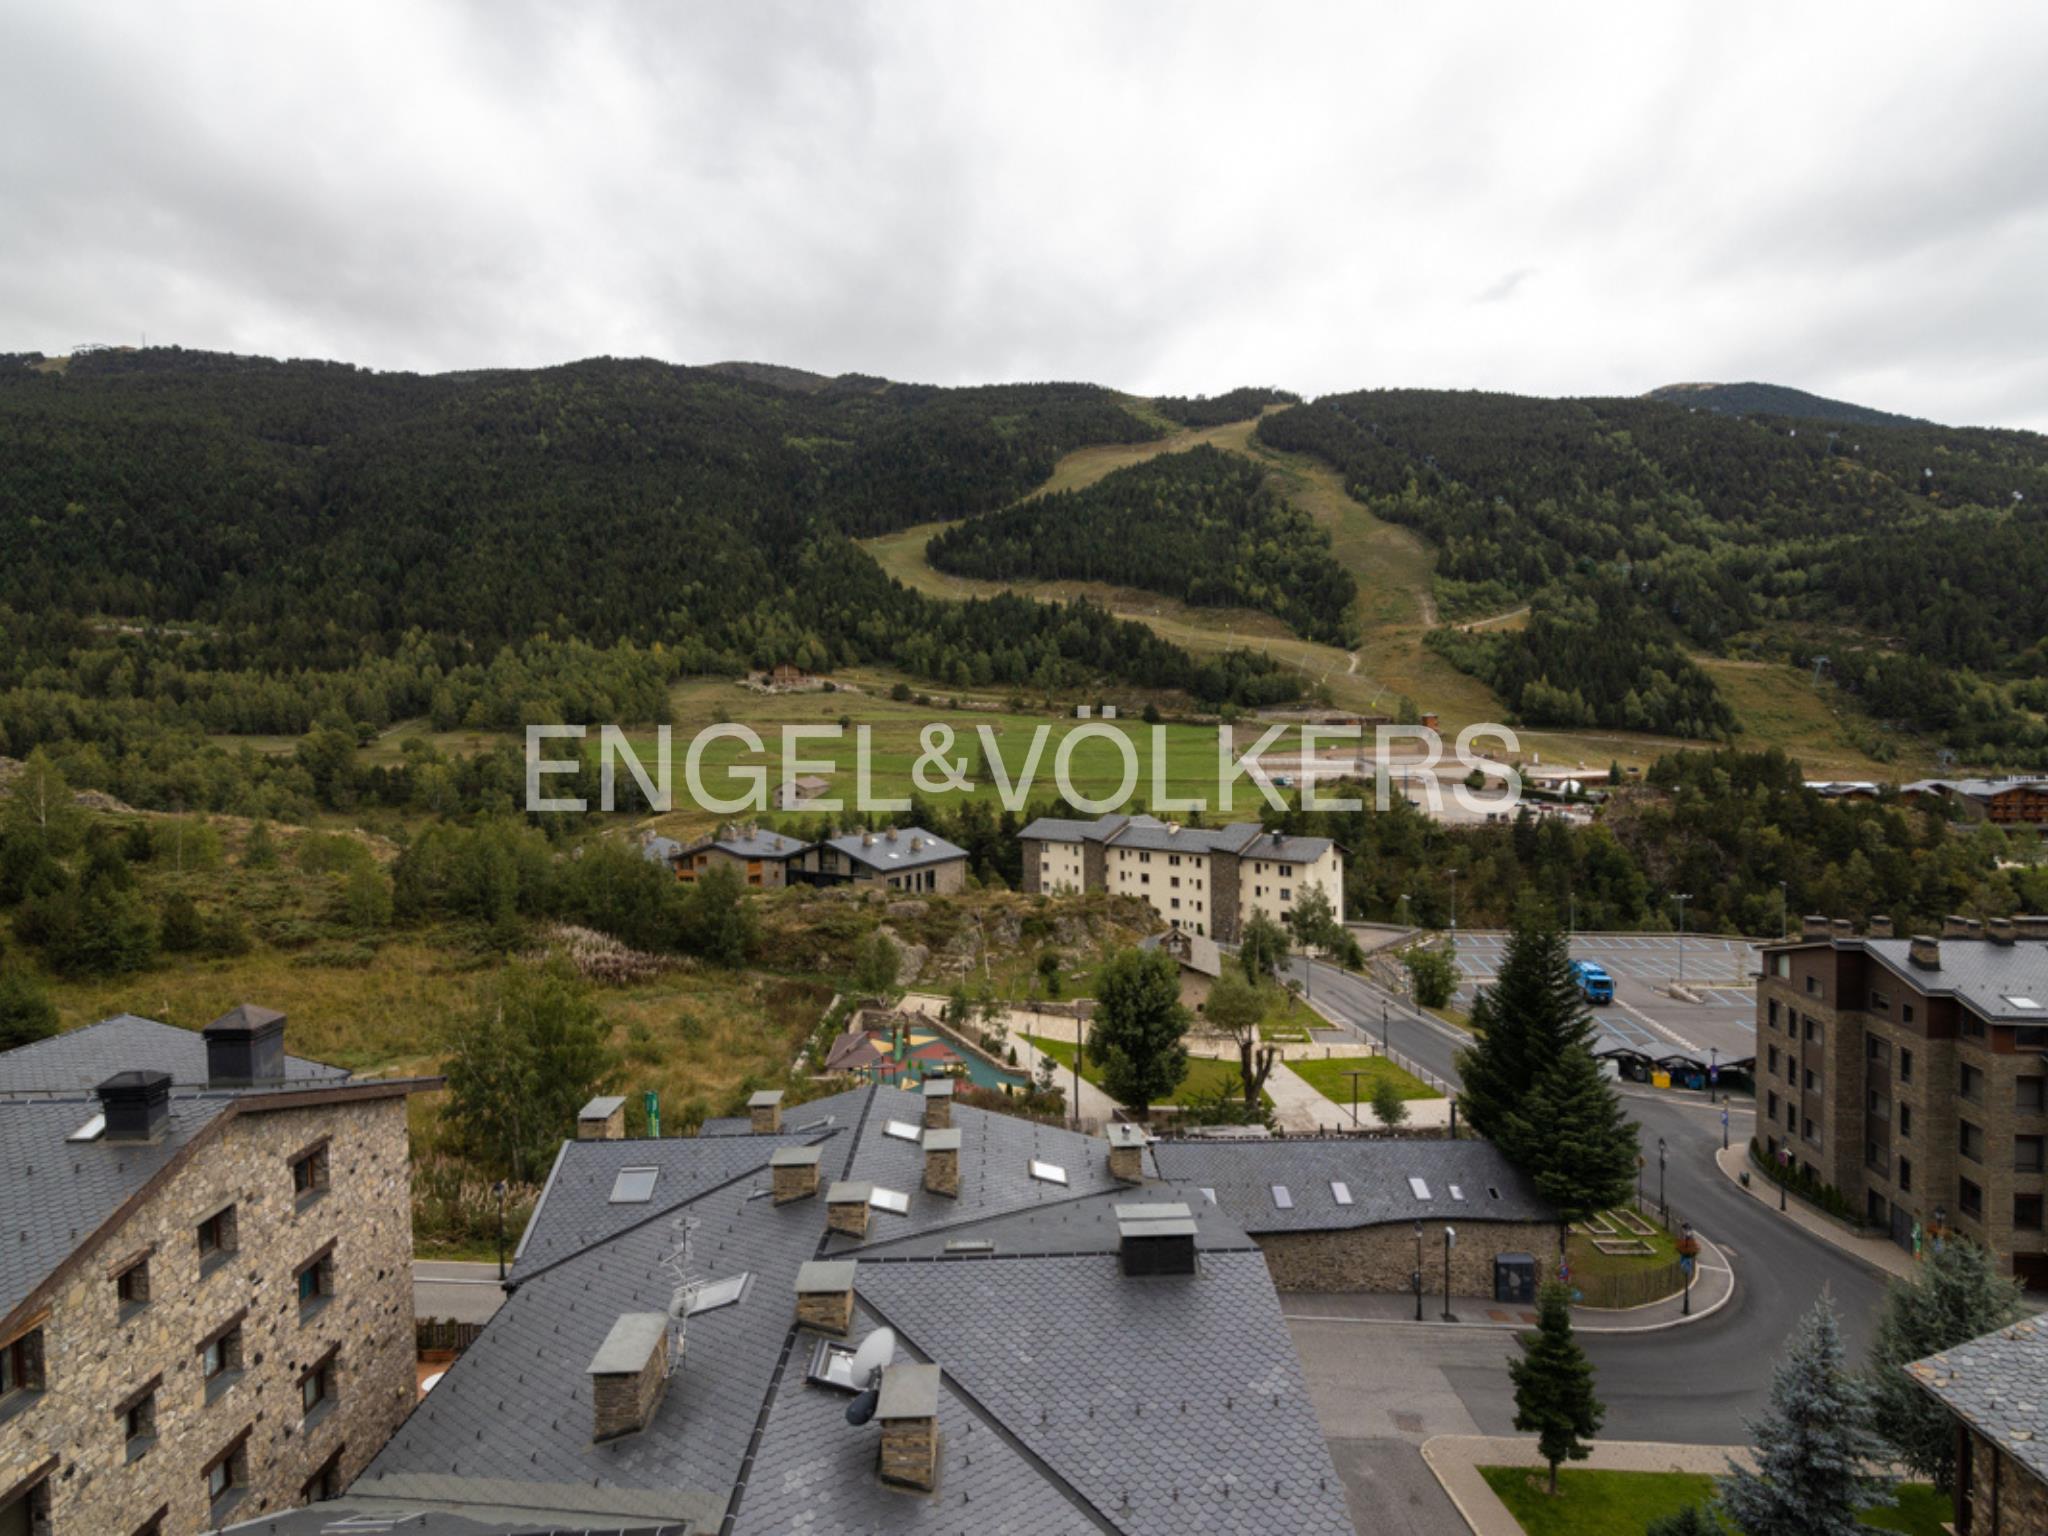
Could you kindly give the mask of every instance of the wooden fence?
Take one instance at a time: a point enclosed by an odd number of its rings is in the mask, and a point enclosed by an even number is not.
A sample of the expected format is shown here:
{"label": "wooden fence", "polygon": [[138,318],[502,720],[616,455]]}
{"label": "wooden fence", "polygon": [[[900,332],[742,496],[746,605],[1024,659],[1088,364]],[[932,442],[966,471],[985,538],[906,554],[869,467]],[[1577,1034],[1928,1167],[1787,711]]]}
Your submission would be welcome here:
{"label": "wooden fence", "polygon": [[429,1351],[447,1351],[459,1356],[483,1332],[484,1324],[443,1319],[423,1319],[416,1319],[416,1352],[423,1354]]}

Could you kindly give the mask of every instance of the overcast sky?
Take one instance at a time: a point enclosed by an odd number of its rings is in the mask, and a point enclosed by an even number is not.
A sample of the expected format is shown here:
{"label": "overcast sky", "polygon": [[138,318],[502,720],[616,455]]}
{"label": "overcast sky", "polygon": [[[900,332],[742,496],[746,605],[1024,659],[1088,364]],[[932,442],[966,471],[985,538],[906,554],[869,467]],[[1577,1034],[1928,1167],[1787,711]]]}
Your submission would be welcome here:
{"label": "overcast sky", "polygon": [[1518,5],[782,4],[139,4],[0,0],[0,350],[64,351],[77,342],[160,342],[425,370],[551,363],[604,352],[698,362],[742,358],[943,383],[1077,377],[1150,393],[1272,382],[1309,393],[1391,384],[1624,394],[1679,380],[1769,379],[1936,419],[2048,428],[2048,6]]}

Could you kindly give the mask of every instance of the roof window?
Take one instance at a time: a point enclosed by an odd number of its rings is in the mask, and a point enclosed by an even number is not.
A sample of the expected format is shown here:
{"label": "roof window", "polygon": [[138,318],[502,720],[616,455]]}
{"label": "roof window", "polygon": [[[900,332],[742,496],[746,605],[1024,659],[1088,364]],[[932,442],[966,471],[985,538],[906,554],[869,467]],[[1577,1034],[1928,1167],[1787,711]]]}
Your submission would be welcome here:
{"label": "roof window", "polygon": [[649,1203],[658,1178],[659,1169],[650,1165],[622,1168],[616,1176],[609,1197],[609,1203],[616,1204]]}

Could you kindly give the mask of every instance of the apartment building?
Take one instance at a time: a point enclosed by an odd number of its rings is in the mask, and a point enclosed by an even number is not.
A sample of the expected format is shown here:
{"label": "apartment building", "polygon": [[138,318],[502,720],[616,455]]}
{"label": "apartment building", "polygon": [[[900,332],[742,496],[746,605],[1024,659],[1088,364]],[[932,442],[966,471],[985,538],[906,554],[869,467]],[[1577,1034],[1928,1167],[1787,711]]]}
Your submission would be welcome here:
{"label": "apartment building", "polygon": [[415,1397],[407,1095],[439,1080],[357,1081],[344,1070],[286,1054],[284,1016],[245,1005],[198,1032],[125,1015],[2,1054],[0,1058],[0,1522],[6,1536],[183,1536],[340,1493],[408,1415]]}
{"label": "apartment building", "polygon": [[1948,919],[1940,936],[1894,937],[1883,919],[1859,936],[1848,922],[1808,916],[1798,938],[1766,947],[1758,989],[1756,1090],[1759,1136],[1768,1157],[1795,1163],[1841,1191],[1862,1210],[1866,1221],[1907,1248],[1938,1233],[1958,1233],[1992,1250],[2005,1268],[2034,1288],[2048,1288],[2048,1233],[2044,1233],[2044,1196],[2048,1190],[2048,918]]}
{"label": "apartment building", "polygon": [[1254,910],[1283,921],[1312,887],[1322,889],[1334,912],[1342,914],[1343,853],[1332,840],[1267,831],[1253,823],[1203,829],[1140,815],[1107,816],[1092,822],[1061,818],[1037,818],[1020,832],[1026,892],[1102,890],[1141,897],[1168,926],[1228,943],[1236,941]]}

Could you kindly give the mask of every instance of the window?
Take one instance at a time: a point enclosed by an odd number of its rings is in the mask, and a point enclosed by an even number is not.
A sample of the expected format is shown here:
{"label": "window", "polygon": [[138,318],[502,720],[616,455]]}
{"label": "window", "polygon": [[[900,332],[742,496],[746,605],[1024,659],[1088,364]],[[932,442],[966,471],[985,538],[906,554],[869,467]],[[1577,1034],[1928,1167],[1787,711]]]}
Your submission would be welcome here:
{"label": "window", "polygon": [[2040,1230],[2043,1225],[2043,1197],[2039,1194],[2015,1194],[2013,1205],[2013,1225],[2016,1229],[2033,1231]]}
{"label": "window", "polygon": [[1880,1150],[1877,1143],[1873,1141],[1866,1141],[1866,1168],[1883,1176],[1888,1172],[1888,1159]]}
{"label": "window", "polygon": [[331,1350],[301,1377],[300,1384],[303,1418],[310,1419],[325,1405],[331,1405],[336,1398],[336,1350]]}
{"label": "window", "polygon": [[201,1367],[205,1390],[205,1401],[211,1402],[228,1389],[239,1378],[242,1368],[243,1340],[240,1315],[200,1345]]}
{"label": "window", "polygon": [[294,1196],[297,1203],[302,1206],[319,1197],[327,1189],[329,1180],[328,1144],[323,1141],[297,1154],[291,1161]]}
{"label": "window", "polygon": [[114,1276],[119,1317],[125,1321],[150,1304],[150,1290],[149,1255],[133,1259]]}
{"label": "window", "polygon": [[1034,1159],[1029,1162],[1030,1177],[1035,1180],[1065,1186],[1068,1182],[1068,1175],[1063,1167]]}
{"label": "window", "polygon": [[11,1532],[18,1531],[30,1536],[46,1536],[51,1528],[51,1514],[49,1476],[45,1475],[0,1508],[0,1528]]}
{"label": "window", "polygon": [[1780,1063],[1780,1052],[1778,1047],[1774,1045],[1769,1048],[1768,1059],[1768,1070],[1773,1076],[1778,1072]]}
{"label": "window", "polygon": [[1881,990],[1872,989],[1869,998],[1869,1006],[1872,1011],[1887,1012],[1890,1007],[1888,995]]}
{"label": "window", "polygon": [[1772,975],[1781,978],[1789,978],[1790,972],[1790,958],[1788,954],[1781,953],[1772,956]]}
{"label": "window", "polygon": [[221,1209],[201,1222],[197,1229],[197,1244],[202,1275],[210,1272],[226,1261],[236,1250],[236,1228],[235,1207],[231,1205]]}
{"label": "window", "polygon": [[338,1446],[301,1488],[301,1502],[309,1504],[337,1498],[342,1490],[340,1469],[344,1448]]}
{"label": "window", "polygon": [[1911,1105],[1901,1102],[1898,1107],[1898,1129],[1901,1139],[1911,1137],[1913,1111]]}
{"label": "window", "polygon": [[1291,902],[1292,896],[1291,889],[1287,887],[1281,887],[1279,891],[1279,897],[1282,903]]}
{"label": "window", "polygon": [[1876,1036],[1869,1036],[1866,1041],[1866,1058],[1873,1066],[1888,1070],[1890,1063],[1890,1045],[1884,1040]]}
{"label": "window", "polygon": [[1820,1138],[1817,1122],[1811,1117],[1806,1117],[1804,1124],[1804,1140],[1819,1146]]}
{"label": "window", "polygon": [[133,1532],[130,1536],[164,1536],[170,1508],[166,1505],[161,1507]]}
{"label": "window", "polygon": [[685,1316],[691,1316],[737,1304],[742,1298],[748,1288],[751,1278],[749,1273],[742,1273],[736,1276],[702,1282],[690,1291]]}
{"label": "window", "polygon": [[1341,1206],[1349,1206],[1354,1202],[1347,1183],[1340,1181],[1332,1181],[1330,1186],[1334,1202]]}
{"label": "window", "polygon": [[2048,1107],[2048,1083],[2048,1078],[2023,1076],[2015,1079],[2015,1107],[2020,1113],[2040,1114]]}
{"label": "window", "polygon": [[1779,1099],[1774,1090],[1767,1094],[1767,1105],[1766,1118],[1775,1122],[1778,1116]]}
{"label": "window", "polygon": [[[909,1201],[907,1193],[874,1185],[870,1193],[869,1202],[870,1208],[900,1214],[907,1214],[909,1209]],[[1060,1182],[1064,1182],[1064,1174],[1062,1170]]]}
{"label": "window", "polygon": [[1967,1121],[1958,1121],[1958,1144],[1961,1154],[1973,1161],[1981,1162],[1983,1158],[1984,1140],[1981,1128]]}
{"label": "window", "polygon": [[659,1173],[656,1167],[636,1166],[621,1169],[616,1176],[609,1197],[609,1204],[650,1203]]}
{"label": "window", "polygon": [[334,1244],[330,1243],[297,1269],[295,1279],[300,1317],[302,1323],[318,1311],[333,1292],[333,1272],[332,1257]]}
{"label": "window", "polygon": [[1963,1039],[1984,1039],[1986,1034],[1986,1026],[1981,1018],[1965,1011],[1960,1017],[1959,1032]]}
{"label": "window", "polygon": [[231,1503],[248,1482],[246,1447],[248,1434],[246,1430],[207,1466],[204,1473],[207,1495],[216,1515]]}
{"label": "window", "polygon": [[1898,1160],[1896,1174],[1896,1182],[1900,1192],[1910,1192],[1912,1188],[1912,1164],[1908,1158],[1901,1156]]}
{"label": "window", "polygon": [[2044,1137],[2037,1135],[2023,1135],[2015,1138],[2015,1170],[2024,1173],[2040,1173],[2044,1171]]}
{"label": "window", "polygon": [[1775,999],[1768,1001],[1768,1026],[1775,1031],[1779,1026],[1779,1002]]}
{"label": "window", "polygon": [[1809,1016],[1803,1016],[1804,1036],[1806,1041],[1818,1044],[1823,1042],[1823,1034],[1822,1027],[1818,1021]]}
{"label": "window", "polygon": [[1289,1188],[1284,1185],[1276,1184],[1269,1187],[1274,1206],[1278,1209],[1291,1209],[1294,1203]]}
{"label": "window", "polygon": [[1973,1218],[1981,1218],[1983,1209],[1983,1193],[1980,1186],[1968,1179],[1959,1180],[1958,1204],[1963,1214]]}
{"label": "window", "polygon": [[1984,1074],[1982,1070],[1965,1062],[1960,1068],[1959,1089],[1962,1098],[1972,1102],[1982,1102],[1984,1095]]}
{"label": "window", "polygon": [[1891,1100],[1871,1090],[1867,1095],[1867,1113],[1874,1119],[1882,1123],[1891,1120]]}
{"label": "window", "polygon": [[[1898,1076],[1902,1082],[1911,1082],[1913,1078],[1914,1055],[1911,1049],[1901,1047],[1899,1054]],[[1906,1011],[1910,1016],[1910,1007]]]}
{"label": "window", "polygon": [[1820,979],[1816,976],[1809,974],[1804,979],[1805,990],[1809,995],[1820,996],[1822,991]]}
{"label": "window", "polygon": [[886,1122],[883,1131],[884,1135],[891,1138],[912,1142],[919,1142],[921,1134],[918,1127],[901,1121],[891,1120]]}
{"label": "window", "polygon": [[1818,1091],[1820,1080],[1819,1076],[1812,1068],[1808,1068],[1803,1071],[1804,1082],[1803,1086],[1806,1092],[1814,1092]]}
{"label": "window", "polygon": [[1418,1176],[1409,1176],[1408,1181],[1412,1196],[1419,1201],[1428,1201],[1433,1198],[1427,1181]]}
{"label": "window", "polygon": [[16,1394],[38,1393],[44,1389],[44,1354],[42,1329],[38,1328],[0,1347],[0,1402],[11,1400]]}
{"label": "window", "polygon": [[1915,1017],[1915,1005],[1909,1002],[1901,1004],[1900,1017],[1902,1022],[1908,1024],[1914,1023]]}
{"label": "window", "polygon": [[130,1462],[137,1460],[156,1443],[156,1408],[157,1390],[161,1382],[160,1374],[131,1394],[115,1412],[126,1447],[126,1459]]}

